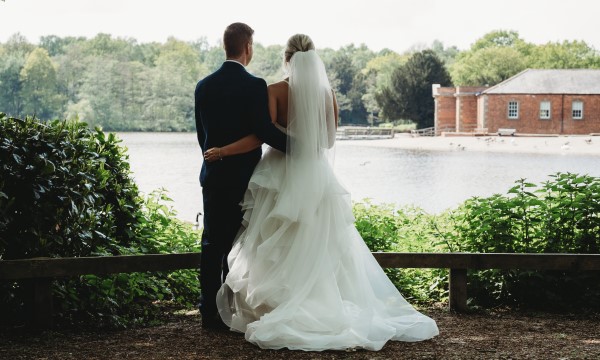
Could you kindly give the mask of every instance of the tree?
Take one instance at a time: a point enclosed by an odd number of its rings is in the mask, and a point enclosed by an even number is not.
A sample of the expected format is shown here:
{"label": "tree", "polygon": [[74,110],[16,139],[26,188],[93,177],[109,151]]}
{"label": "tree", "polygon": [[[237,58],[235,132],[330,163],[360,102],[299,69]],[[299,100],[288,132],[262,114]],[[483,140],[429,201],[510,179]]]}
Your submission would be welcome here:
{"label": "tree", "polygon": [[431,46],[431,50],[433,50],[440,59],[444,62],[447,67],[453,64],[460,51],[456,46],[446,47],[444,46],[443,42],[438,40],[434,40]]}
{"label": "tree", "polygon": [[525,45],[525,42],[519,36],[518,32],[510,30],[495,30],[486,34],[472,45],[470,50],[474,52],[480,50],[491,47],[513,47],[517,48]]}
{"label": "tree", "polygon": [[462,53],[459,58],[451,67],[450,71],[454,84],[461,86],[493,86],[513,76],[527,68],[527,58],[517,50],[509,47],[488,47],[474,52]]}
{"label": "tree", "polygon": [[121,130],[129,124],[123,124],[116,111],[115,102],[112,90],[113,82],[113,74],[119,63],[115,60],[105,56],[89,57],[89,62],[80,87],[78,106],[74,107],[71,103],[68,108],[69,112],[75,109],[84,108],[83,104],[87,105],[88,110],[84,120],[92,125],[99,125],[109,130]]}
{"label": "tree", "polygon": [[529,59],[529,66],[533,68],[548,69],[564,69],[587,68],[600,68],[600,54],[595,50],[582,41],[565,41],[561,43],[556,42],[538,46],[534,48]]}
{"label": "tree", "polygon": [[50,58],[48,53],[45,49],[39,48],[35,48],[28,56],[20,73],[20,77],[23,87],[24,111],[30,114],[34,114],[41,118],[46,119],[56,116],[56,111],[60,106],[59,102],[60,100],[57,92],[56,69],[55,65]]}
{"label": "tree", "polygon": [[412,55],[405,64],[399,67],[393,72],[390,85],[383,88],[381,92],[376,94],[376,99],[383,112],[383,116],[390,120],[397,119],[408,119],[416,122],[419,129],[433,126],[434,101],[431,92],[432,84],[438,84],[449,87],[452,83],[450,77],[443,63],[432,50],[425,50]]}
{"label": "tree", "polygon": [[46,49],[51,57],[57,56],[65,53],[69,46],[75,43],[85,42],[85,37],[66,37],[62,38],[54,35],[47,36],[41,36],[39,47]]}
{"label": "tree", "polygon": [[18,53],[25,56],[35,49],[35,46],[27,41],[25,37],[19,33],[14,33],[16,34],[11,35],[4,46],[6,53]]}
{"label": "tree", "polygon": [[336,93],[338,104],[340,111],[340,123],[367,123],[368,118],[368,114],[363,102],[362,98],[367,89],[367,77],[360,72],[366,65],[370,59],[374,57],[374,53],[363,45],[359,48],[349,45],[335,52],[327,51],[320,52],[325,63],[332,87]]}
{"label": "tree", "polygon": [[265,79],[267,83],[271,83],[279,81],[283,78],[284,71],[283,70],[283,46],[277,45],[273,45],[266,47],[259,44],[254,44],[254,54],[252,60],[247,68],[250,73]]}
{"label": "tree", "polygon": [[373,116],[378,115],[381,110],[376,99],[376,94],[382,91],[383,87],[390,86],[391,76],[396,68],[406,63],[409,56],[405,55],[400,55],[390,50],[383,50],[375,57],[370,60],[361,72],[365,75],[366,90],[362,96],[362,100],[365,108],[369,114],[369,123],[373,124],[374,120]]}
{"label": "tree", "polygon": [[4,112],[12,116],[19,117],[22,113],[23,107],[22,96],[22,83],[20,74],[26,59],[19,53],[5,53],[0,53],[0,112]]}
{"label": "tree", "polygon": [[215,71],[222,65],[226,58],[224,49],[220,46],[216,46],[207,50],[202,53],[203,63],[206,68],[211,72]]}
{"label": "tree", "polygon": [[86,78],[91,63],[93,63],[94,56],[86,55],[81,43],[73,43],[65,48],[63,54],[54,57],[53,60],[58,64],[57,75],[58,86],[60,94],[66,99],[67,104],[77,103],[80,99],[81,93],[81,87]]}
{"label": "tree", "polygon": [[472,45],[469,51],[461,52],[450,67],[450,71],[454,84],[461,86],[493,86],[500,82],[509,78],[527,68],[527,58],[534,46],[521,39],[517,31],[496,30],[486,34]]}
{"label": "tree", "polygon": [[194,128],[193,102],[190,97],[192,96],[194,87],[198,80],[208,74],[208,69],[202,64],[198,62],[198,53],[191,44],[170,38],[165,45],[161,48],[161,52],[156,61],[156,67],[152,69],[150,74],[151,78],[150,85],[146,90],[150,92],[146,96],[143,117],[147,127],[163,131],[188,131]]}

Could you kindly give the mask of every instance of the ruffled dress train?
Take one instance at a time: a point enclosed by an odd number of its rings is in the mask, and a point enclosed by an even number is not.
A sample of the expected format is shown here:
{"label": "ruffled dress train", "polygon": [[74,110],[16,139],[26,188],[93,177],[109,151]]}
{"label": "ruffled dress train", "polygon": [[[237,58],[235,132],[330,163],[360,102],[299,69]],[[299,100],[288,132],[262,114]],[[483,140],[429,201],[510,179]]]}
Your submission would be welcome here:
{"label": "ruffled dress train", "polygon": [[298,191],[283,190],[286,168],[285,155],[269,148],[256,168],[243,201],[244,224],[228,257],[229,273],[217,296],[217,303],[221,318],[232,330],[244,333],[247,340],[262,348],[275,349],[285,348],[310,351],[357,349],[379,350],[390,340],[414,342],[429,339],[439,334],[435,321],[417,311],[405,300],[380,267],[354,226],[350,195],[338,181],[329,163],[324,159],[313,164],[319,177],[326,185],[312,208],[299,209],[297,199],[311,188]]}

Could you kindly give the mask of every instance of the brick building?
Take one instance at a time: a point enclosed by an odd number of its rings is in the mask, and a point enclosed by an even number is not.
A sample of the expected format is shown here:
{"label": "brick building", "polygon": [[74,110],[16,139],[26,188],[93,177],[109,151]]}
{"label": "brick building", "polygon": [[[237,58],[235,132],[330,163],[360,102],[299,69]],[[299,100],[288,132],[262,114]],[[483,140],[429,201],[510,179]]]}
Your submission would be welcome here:
{"label": "brick building", "polygon": [[499,129],[514,129],[516,133],[531,134],[581,134],[600,133],[600,70],[579,69],[557,70],[536,70],[528,69],[492,87],[469,87],[443,88],[436,84],[432,87],[435,104],[435,121],[436,135],[445,132],[488,133],[497,133]]}

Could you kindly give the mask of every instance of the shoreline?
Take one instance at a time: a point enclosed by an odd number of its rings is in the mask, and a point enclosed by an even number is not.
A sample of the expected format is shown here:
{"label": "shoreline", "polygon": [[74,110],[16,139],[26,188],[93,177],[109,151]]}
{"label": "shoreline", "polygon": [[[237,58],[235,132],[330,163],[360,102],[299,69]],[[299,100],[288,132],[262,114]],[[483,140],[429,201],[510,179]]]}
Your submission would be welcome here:
{"label": "shoreline", "polygon": [[408,133],[395,134],[394,138],[384,139],[356,140],[338,140],[339,143],[361,146],[397,148],[395,149],[430,151],[456,151],[479,152],[526,153],[530,154],[557,155],[598,156],[600,159],[600,136],[582,135],[522,136],[499,136],[495,135],[487,136],[462,136],[458,135],[429,137],[413,137]]}

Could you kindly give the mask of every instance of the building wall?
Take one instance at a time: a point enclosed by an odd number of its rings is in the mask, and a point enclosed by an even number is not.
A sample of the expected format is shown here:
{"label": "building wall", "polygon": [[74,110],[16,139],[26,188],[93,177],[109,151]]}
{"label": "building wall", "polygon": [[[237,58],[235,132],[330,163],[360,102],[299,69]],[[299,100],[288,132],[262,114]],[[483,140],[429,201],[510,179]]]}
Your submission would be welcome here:
{"label": "building wall", "polygon": [[478,110],[477,105],[477,97],[481,91],[485,90],[485,87],[461,87],[456,87],[456,91],[457,123],[457,131],[472,131],[479,127],[477,123]]}
{"label": "building wall", "polygon": [[[564,128],[563,133],[568,134],[579,134],[600,133],[600,94],[596,95],[565,95],[564,100],[565,107]],[[579,120],[572,119],[572,101],[583,101],[583,119]]]}
{"label": "building wall", "polygon": [[438,88],[436,93],[434,93],[435,107],[435,126],[437,131],[455,131],[456,121],[456,100],[454,96],[455,91],[454,88]]}
{"label": "building wall", "polygon": [[481,95],[477,97],[477,120],[478,128],[482,129],[486,129],[483,131],[487,131],[487,123],[486,119],[487,113],[487,102],[488,100],[487,95]]}
{"label": "building wall", "polygon": [[[518,134],[581,134],[600,133],[600,94],[589,95],[523,94],[508,95],[504,94],[480,94],[487,88],[479,87],[450,87],[444,88],[438,87],[433,92],[435,103],[435,121],[437,131],[453,131],[468,132],[484,128],[490,133],[495,133],[501,128],[515,129]],[[572,119],[572,103],[575,99],[583,102],[583,120]],[[508,119],[508,105],[509,101],[517,101],[519,105],[518,119]],[[540,119],[540,105],[541,101],[549,101],[551,105],[550,119]]]}
{"label": "building wall", "polygon": [[[485,117],[488,132],[497,132],[499,128],[515,128],[517,133],[546,134],[588,134],[594,132],[600,132],[600,95],[523,95],[487,94],[488,103]],[[584,111],[582,120],[573,120],[572,115],[572,100],[583,100]],[[550,101],[551,105],[550,119],[540,119],[540,105],[541,101]],[[508,105],[509,101],[517,101],[519,105],[518,119],[508,119]]]}

